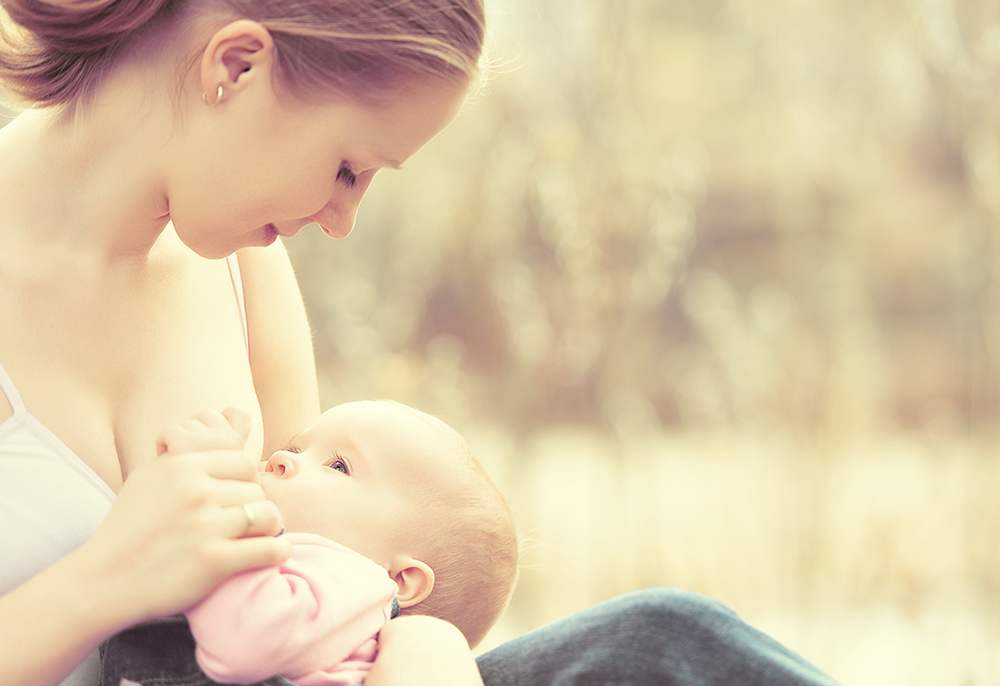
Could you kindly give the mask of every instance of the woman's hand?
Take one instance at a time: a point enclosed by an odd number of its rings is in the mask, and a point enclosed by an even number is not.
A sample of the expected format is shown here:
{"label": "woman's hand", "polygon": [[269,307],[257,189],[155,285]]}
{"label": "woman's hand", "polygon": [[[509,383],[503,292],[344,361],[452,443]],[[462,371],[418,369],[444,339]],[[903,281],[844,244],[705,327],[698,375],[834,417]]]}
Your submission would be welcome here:
{"label": "woman's hand", "polygon": [[0,599],[0,684],[55,684],[111,634],[143,621],[180,612],[196,603],[225,578],[242,570],[279,563],[290,555],[290,543],[277,535],[282,525],[279,511],[265,496],[257,481],[257,469],[254,459],[242,450],[214,450],[162,456],[130,474],[104,522],[88,542]]}
{"label": "woman's hand", "polygon": [[478,668],[463,634],[454,625],[438,618],[420,615],[406,615],[389,621],[379,634],[379,651],[374,664],[365,681],[365,686],[484,686]]}
{"label": "woman's hand", "polygon": [[78,552],[85,569],[98,587],[112,580],[116,606],[120,608],[126,625],[179,612],[193,605],[226,577],[245,569],[278,563],[286,559],[291,548],[286,541],[274,537],[283,527],[280,513],[258,484],[256,462],[243,450],[211,450],[174,455],[169,453],[134,471],[126,480],[113,507],[91,541]]}

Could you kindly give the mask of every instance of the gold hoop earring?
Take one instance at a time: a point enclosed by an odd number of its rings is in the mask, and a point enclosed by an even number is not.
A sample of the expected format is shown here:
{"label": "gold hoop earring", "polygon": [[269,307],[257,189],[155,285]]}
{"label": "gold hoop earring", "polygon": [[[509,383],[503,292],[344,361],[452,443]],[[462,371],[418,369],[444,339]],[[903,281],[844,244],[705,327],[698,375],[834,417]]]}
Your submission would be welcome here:
{"label": "gold hoop earring", "polygon": [[218,88],[215,101],[213,103],[209,103],[207,97],[207,93],[203,92],[203,102],[212,109],[219,104],[223,98],[224,92],[223,86],[219,84]]}

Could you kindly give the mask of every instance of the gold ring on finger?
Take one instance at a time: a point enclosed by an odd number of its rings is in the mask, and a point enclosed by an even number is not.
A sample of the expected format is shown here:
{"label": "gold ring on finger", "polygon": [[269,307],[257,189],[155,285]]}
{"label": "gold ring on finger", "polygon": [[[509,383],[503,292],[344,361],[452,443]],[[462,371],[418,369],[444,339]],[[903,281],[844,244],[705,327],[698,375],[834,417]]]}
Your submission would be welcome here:
{"label": "gold ring on finger", "polygon": [[253,509],[250,504],[244,503],[242,507],[246,517],[247,523],[246,522],[245,534],[250,532],[253,528],[256,520],[255,513]]}

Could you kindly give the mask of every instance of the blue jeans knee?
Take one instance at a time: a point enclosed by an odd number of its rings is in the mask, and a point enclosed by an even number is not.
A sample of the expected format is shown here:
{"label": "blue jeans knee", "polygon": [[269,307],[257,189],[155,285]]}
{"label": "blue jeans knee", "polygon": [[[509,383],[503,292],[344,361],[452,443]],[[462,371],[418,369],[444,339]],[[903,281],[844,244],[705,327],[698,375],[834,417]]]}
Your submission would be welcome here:
{"label": "blue jeans knee", "polygon": [[671,587],[657,587],[631,592],[596,605],[515,639],[480,657],[479,664],[486,686],[511,686],[523,684],[548,684],[552,686],[608,686],[617,684],[671,686],[836,686],[832,680],[793,652],[746,623],[728,606],[703,594]]}

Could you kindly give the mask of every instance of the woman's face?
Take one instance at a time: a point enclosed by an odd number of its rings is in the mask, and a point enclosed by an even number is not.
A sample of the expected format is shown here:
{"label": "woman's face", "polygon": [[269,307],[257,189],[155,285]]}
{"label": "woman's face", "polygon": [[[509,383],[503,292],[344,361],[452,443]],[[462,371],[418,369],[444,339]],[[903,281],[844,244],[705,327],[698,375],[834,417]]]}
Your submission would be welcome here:
{"label": "woman's face", "polygon": [[223,257],[242,247],[270,245],[279,235],[289,237],[315,221],[330,237],[343,238],[352,231],[357,208],[377,170],[384,167],[397,168],[452,120],[468,94],[464,86],[430,81],[418,85],[387,106],[371,108],[346,100],[309,105],[278,97],[272,89],[247,89],[200,113],[201,126],[192,127],[182,164],[175,169],[167,193],[170,218],[180,239],[199,255],[211,258]]}

